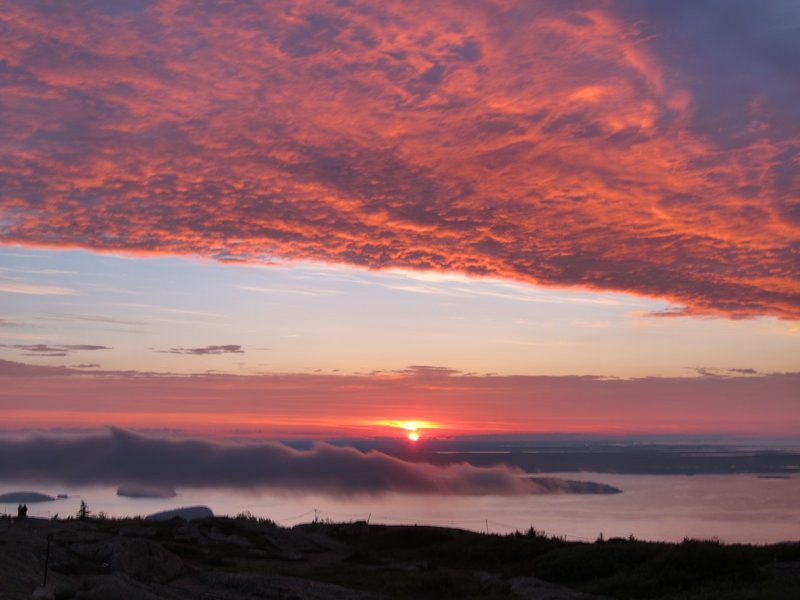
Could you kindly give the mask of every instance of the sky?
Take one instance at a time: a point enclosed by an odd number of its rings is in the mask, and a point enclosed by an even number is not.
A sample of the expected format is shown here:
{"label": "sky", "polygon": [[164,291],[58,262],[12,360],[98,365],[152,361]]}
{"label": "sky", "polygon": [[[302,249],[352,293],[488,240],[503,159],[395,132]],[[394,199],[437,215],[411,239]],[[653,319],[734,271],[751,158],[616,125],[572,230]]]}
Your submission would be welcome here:
{"label": "sky", "polygon": [[538,433],[794,436],[800,433],[800,10],[793,1],[489,1],[452,2],[93,0],[65,3],[7,0],[0,11],[0,417],[5,431],[89,431],[162,431],[275,438],[406,435],[413,427],[424,436]]}

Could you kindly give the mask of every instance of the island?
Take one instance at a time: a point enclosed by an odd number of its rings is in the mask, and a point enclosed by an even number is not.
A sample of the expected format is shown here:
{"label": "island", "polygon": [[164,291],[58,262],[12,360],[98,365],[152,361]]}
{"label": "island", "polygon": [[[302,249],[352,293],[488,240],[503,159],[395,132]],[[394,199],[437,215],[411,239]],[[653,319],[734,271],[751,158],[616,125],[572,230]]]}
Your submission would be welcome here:
{"label": "island", "polygon": [[8,493],[0,494],[0,503],[34,503],[55,501],[57,499],[47,494],[31,491],[17,491]]}

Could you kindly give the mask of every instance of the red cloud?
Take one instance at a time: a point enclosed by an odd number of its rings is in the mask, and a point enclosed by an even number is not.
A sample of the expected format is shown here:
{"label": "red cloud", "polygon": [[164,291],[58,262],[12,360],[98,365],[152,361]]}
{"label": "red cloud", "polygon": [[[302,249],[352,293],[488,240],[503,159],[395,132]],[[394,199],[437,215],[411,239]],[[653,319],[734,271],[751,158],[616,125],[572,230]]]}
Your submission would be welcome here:
{"label": "red cloud", "polygon": [[95,3],[48,5],[19,0],[6,3],[0,86],[4,146],[0,154],[0,234],[4,242],[165,253],[197,253],[222,259],[259,260],[269,256],[349,263],[374,268],[405,267],[504,277],[539,284],[620,291],[665,298],[686,307],[682,314],[800,318],[800,277],[798,271],[798,119],[776,66],[771,80],[763,69],[737,73],[739,95],[712,94],[699,74],[670,61],[681,40],[666,49],[652,40],[671,39],[669,25],[578,3],[488,2],[407,2],[330,4],[319,2],[236,3],[215,8],[183,0],[163,0],[111,13]]}

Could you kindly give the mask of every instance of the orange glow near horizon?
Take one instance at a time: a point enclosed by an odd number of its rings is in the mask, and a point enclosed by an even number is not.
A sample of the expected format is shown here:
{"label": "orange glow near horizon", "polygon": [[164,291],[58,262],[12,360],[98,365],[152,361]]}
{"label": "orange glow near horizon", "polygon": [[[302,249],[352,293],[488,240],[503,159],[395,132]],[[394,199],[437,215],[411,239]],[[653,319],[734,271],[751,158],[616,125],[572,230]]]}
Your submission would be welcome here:
{"label": "orange glow near horizon", "polygon": [[[13,410],[0,410],[0,421],[6,430],[91,429],[97,430],[116,427],[138,430],[160,429],[165,427],[188,434],[216,437],[230,437],[260,439],[333,439],[341,437],[375,438],[388,437],[382,430],[361,425],[354,421],[323,416],[317,417],[280,415],[268,416],[249,413],[193,412],[113,412],[98,410]],[[535,426],[530,423],[519,422],[515,428],[505,423],[487,423],[478,419],[459,422],[457,426],[439,430],[437,437],[444,438],[473,435],[557,434],[561,433],[595,435],[646,435],[724,433],[730,434],[749,433],[737,422],[719,423],[715,429],[695,423],[677,422],[670,424],[657,424],[641,415],[622,424],[590,417],[579,423],[573,421],[567,415]],[[763,427],[763,435],[796,435],[796,422],[785,422],[782,427]],[[422,438],[422,431],[399,427],[409,441],[415,442]]]}
{"label": "orange glow near horizon", "polygon": [[[417,442],[421,437],[420,429],[431,429],[442,430],[443,428],[440,424],[425,420],[411,420],[409,421],[387,421],[380,423],[383,425],[395,428],[399,428],[408,432],[407,435],[408,440],[412,442]],[[463,433],[466,431],[456,431],[453,433]]]}
{"label": "orange glow near horizon", "polygon": [[[623,380],[585,377],[481,376],[426,372],[395,379],[367,376],[286,375],[181,377],[84,375],[78,376],[6,376],[0,389],[0,421],[2,429],[103,428],[110,426],[138,429],[171,429],[182,432],[265,439],[407,438],[409,433],[438,438],[479,435],[578,433],[595,435],[725,433],[760,433],[766,435],[796,435],[800,428],[795,412],[798,375],[789,374],[731,377],[644,378]],[[426,414],[432,419],[386,419],[383,415]],[[751,399],[756,395],[764,399],[755,407]],[[18,405],[24,392],[25,407]]]}
{"label": "orange glow near horizon", "polygon": [[424,420],[410,420],[406,421],[396,420],[384,420],[373,424],[384,426],[400,428],[410,431],[416,431],[420,429],[443,429],[444,427],[440,423]]}

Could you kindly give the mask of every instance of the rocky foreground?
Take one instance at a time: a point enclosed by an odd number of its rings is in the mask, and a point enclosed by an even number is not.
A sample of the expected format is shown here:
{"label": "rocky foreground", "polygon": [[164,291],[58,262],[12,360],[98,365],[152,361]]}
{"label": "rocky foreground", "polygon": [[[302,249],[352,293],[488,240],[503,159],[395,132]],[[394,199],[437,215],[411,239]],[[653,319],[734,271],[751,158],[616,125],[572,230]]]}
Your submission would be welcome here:
{"label": "rocky foreground", "polygon": [[[575,543],[539,535],[534,531],[510,536],[485,535],[459,530],[430,527],[313,523],[286,529],[262,519],[217,517],[191,521],[101,520],[95,519],[50,521],[38,519],[0,519],[0,599],[46,598],[84,600],[180,600],[277,599],[458,598],[578,600],[604,597],[633,598],[800,598],[800,543],[765,547],[725,546],[704,541],[679,544],[649,544],[626,539],[591,544]],[[42,587],[46,561],[48,565],[47,585]]]}

